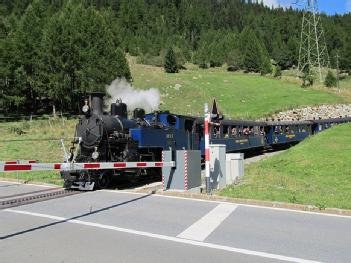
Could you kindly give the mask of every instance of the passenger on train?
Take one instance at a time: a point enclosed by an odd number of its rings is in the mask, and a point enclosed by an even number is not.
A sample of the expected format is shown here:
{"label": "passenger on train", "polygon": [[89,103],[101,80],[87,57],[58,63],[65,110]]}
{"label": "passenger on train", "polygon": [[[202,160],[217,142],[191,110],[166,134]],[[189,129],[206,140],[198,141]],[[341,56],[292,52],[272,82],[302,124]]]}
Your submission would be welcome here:
{"label": "passenger on train", "polygon": [[260,135],[264,136],[265,134],[264,128],[260,128]]}
{"label": "passenger on train", "polygon": [[237,130],[234,126],[231,131],[233,137],[235,137],[237,134]]}

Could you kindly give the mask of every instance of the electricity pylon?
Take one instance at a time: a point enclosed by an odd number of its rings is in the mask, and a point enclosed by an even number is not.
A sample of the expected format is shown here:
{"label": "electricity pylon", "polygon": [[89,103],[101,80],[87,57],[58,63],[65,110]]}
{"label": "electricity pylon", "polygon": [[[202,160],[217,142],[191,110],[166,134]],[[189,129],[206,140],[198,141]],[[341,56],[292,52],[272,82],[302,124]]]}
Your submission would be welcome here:
{"label": "electricity pylon", "polygon": [[322,25],[321,18],[318,14],[318,9],[317,0],[305,0],[301,31],[300,47],[299,52],[298,71],[298,75],[300,76],[307,73],[315,73],[319,74],[320,81],[323,82],[323,77],[322,68],[326,67],[329,68],[330,66],[330,62],[327,48],[325,40],[324,31]]}

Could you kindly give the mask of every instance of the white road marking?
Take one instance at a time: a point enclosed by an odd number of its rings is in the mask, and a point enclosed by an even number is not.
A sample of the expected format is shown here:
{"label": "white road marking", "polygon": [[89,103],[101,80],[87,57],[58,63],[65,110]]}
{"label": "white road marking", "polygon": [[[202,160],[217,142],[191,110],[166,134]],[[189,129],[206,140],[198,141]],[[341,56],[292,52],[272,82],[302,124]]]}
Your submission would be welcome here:
{"label": "white road marking", "polygon": [[88,226],[97,228],[106,229],[119,232],[137,235],[152,238],[174,242],[178,243],[191,245],[199,247],[203,247],[237,253],[271,259],[289,262],[304,263],[320,263],[320,261],[316,261],[310,260],[294,257],[290,257],[282,255],[263,252],[245,249],[226,246],[210,243],[203,242],[175,237],[163,235],[147,232],[107,225],[97,223],[78,220],[72,220],[68,218],[45,214],[37,213],[27,211],[8,209],[2,211],[33,216],[38,217],[51,219],[59,221],[65,221],[65,223],[70,223]]}
{"label": "white road marking", "polygon": [[[153,194],[152,196],[173,199],[185,200],[189,201],[202,202],[208,203],[225,204],[234,204],[240,207],[247,207],[263,209],[273,210],[285,212],[289,212],[305,214],[313,215],[318,216],[335,217],[342,218],[351,219],[351,216],[346,215],[330,214],[311,211],[307,211],[290,209],[286,208],[272,207],[256,205],[242,204],[230,202],[211,200],[198,199],[194,198],[186,197],[170,196],[157,194]],[[142,193],[130,192],[126,191],[110,190],[99,190],[99,191],[112,193],[119,194],[143,195],[147,195],[148,194]]]}
{"label": "white road marking", "polygon": [[208,213],[177,236],[177,237],[187,239],[199,241],[203,241],[223,222],[237,207],[237,205],[228,203],[226,204],[220,204],[213,209]]}

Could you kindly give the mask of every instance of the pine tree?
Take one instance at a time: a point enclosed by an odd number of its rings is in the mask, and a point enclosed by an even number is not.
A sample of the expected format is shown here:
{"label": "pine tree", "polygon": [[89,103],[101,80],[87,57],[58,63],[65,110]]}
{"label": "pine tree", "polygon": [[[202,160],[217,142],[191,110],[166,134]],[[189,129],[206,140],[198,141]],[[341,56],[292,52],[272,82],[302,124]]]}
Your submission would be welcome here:
{"label": "pine tree", "polygon": [[116,73],[116,77],[122,77],[129,81],[132,79],[131,73],[129,67],[128,62],[125,56],[125,54],[121,48],[117,48],[115,58],[118,63],[117,66]]}
{"label": "pine tree", "polygon": [[266,69],[267,65],[266,61],[263,63],[264,56],[263,53],[262,48],[258,41],[257,37],[255,35],[252,30],[251,30],[247,28],[241,33],[240,40],[240,47],[243,51],[242,67],[248,72],[262,72]]}
{"label": "pine tree", "polygon": [[332,71],[329,70],[326,76],[324,84],[325,84],[325,86],[330,88],[331,87],[336,87],[337,83],[337,80],[335,76]]}
{"label": "pine tree", "polygon": [[351,42],[350,44],[351,38],[349,38],[349,41],[347,41],[346,40],[345,45],[341,53],[340,60],[340,68],[350,73],[351,73]]}
{"label": "pine tree", "polygon": [[270,60],[269,55],[264,45],[262,44],[260,48],[260,61],[261,65],[260,66],[260,73],[263,75],[272,73],[272,65]]}
{"label": "pine tree", "polygon": [[22,106],[27,109],[34,110],[36,105],[36,101],[37,95],[36,91],[37,77],[39,71],[40,55],[40,45],[42,37],[43,28],[46,21],[45,4],[42,0],[37,0],[28,6],[20,20],[16,29],[13,33],[12,42],[13,47],[12,51],[13,75],[14,79],[13,84],[13,88],[18,95],[14,97],[14,104],[18,107]]}
{"label": "pine tree", "polygon": [[74,102],[78,100],[80,94],[91,91],[105,91],[105,85],[110,83],[118,77],[124,77],[127,79],[131,79],[129,68],[123,51],[117,48],[113,39],[114,37],[102,13],[91,7],[85,8],[81,4],[75,5],[73,1],[68,3],[62,11],[53,16],[45,29],[42,44],[43,53],[42,64],[46,66],[42,68],[42,80],[41,91],[62,107],[74,106]]}
{"label": "pine tree", "polygon": [[179,71],[177,62],[175,54],[172,47],[170,47],[167,52],[165,56],[165,62],[164,66],[165,72],[170,73],[178,73],[178,71]]}

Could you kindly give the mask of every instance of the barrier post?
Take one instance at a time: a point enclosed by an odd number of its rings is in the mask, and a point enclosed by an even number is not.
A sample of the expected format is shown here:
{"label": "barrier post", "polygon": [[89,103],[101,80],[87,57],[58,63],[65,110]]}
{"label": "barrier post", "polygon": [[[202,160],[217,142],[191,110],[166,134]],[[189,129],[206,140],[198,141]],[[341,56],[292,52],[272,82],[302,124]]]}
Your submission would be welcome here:
{"label": "barrier post", "polygon": [[211,117],[209,112],[208,109],[208,105],[209,104],[205,103],[204,110],[205,116],[204,125],[204,129],[205,149],[205,170],[206,186],[206,190],[207,194],[210,194],[211,191],[210,186],[210,159],[209,140],[209,125]]}

